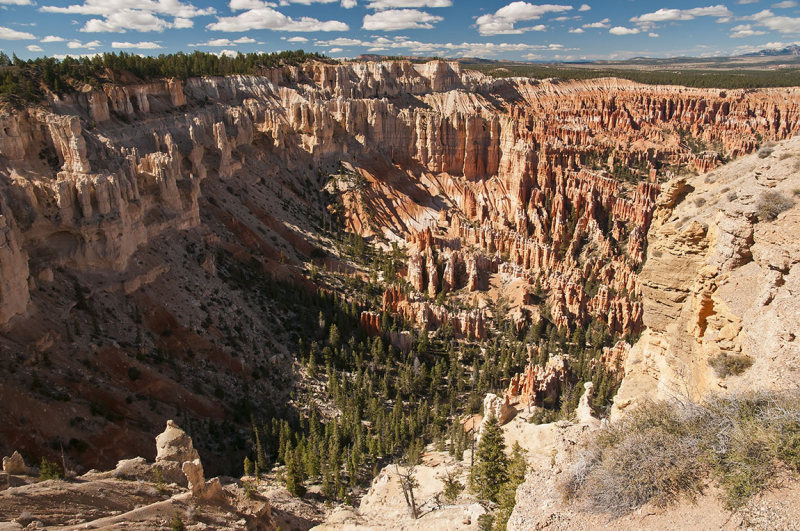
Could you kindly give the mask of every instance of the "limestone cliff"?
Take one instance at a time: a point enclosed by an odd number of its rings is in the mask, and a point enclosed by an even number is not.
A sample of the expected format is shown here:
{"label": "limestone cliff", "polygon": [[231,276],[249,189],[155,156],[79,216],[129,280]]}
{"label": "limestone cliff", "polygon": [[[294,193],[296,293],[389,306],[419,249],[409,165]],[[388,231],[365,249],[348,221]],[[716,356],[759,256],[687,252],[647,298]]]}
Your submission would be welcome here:
{"label": "limestone cliff", "polygon": [[[800,318],[795,302],[800,251],[797,245],[799,211],[795,204],[800,183],[797,171],[800,160],[800,141],[794,138],[732,163],[704,176],[674,179],[663,187],[648,238],[647,260],[640,275],[646,331],[628,355],[623,383],[615,402],[616,414],[643,397],[699,396],[709,392],[796,388],[800,351],[794,335]],[[744,356],[753,365],[739,374],[722,378],[713,365]]]}

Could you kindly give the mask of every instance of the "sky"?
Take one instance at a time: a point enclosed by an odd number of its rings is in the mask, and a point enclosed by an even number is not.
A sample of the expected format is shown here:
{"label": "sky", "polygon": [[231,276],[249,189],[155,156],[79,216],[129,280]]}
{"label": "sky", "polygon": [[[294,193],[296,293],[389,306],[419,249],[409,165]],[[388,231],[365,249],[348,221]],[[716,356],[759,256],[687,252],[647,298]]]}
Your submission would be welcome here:
{"label": "sky", "polygon": [[448,0],[177,0],[0,0],[0,49],[25,59],[44,55],[59,57],[118,51],[151,55],[198,50],[215,53],[268,52],[300,49],[324,53],[332,57],[353,57],[367,53],[386,55],[464,57],[534,61],[620,60],[636,57],[702,57],[737,54],[800,43],[800,3],[795,0],[732,0],[722,5],[678,0],[668,3],[645,0],[590,1],[578,3],[537,4],[524,1]]}

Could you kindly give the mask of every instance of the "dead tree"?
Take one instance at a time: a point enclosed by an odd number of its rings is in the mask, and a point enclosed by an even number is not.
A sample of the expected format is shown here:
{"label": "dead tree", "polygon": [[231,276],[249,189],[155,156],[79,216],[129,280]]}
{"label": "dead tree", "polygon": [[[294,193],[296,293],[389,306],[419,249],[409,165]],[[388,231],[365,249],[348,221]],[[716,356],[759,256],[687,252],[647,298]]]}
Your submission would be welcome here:
{"label": "dead tree", "polygon": [[415,477],[415,466],[413,465],[405,467],[402,472],[398,464],[395,464],[397,473],[406,503],[413,519],[417,519],[419,516],[414,494],[414,488],[419,486],[419,484]]}

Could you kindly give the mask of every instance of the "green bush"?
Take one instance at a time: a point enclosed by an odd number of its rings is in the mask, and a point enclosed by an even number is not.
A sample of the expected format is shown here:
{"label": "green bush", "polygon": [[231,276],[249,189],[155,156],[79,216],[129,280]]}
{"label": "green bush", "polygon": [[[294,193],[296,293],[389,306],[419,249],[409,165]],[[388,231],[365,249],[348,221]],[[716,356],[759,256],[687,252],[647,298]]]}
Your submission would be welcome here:
{"label": "green bush", "polygon": [[58,465],[54,462],[50,461],[42,457],[39,479],[43,481],[45,480],[58,479],[62,478],[62,473]]}
{"label": "green bush", "polygon": [[650,503],[666,507],[683,497],[692,499],[700,493],[710,476],[722,490],[724,503],[731,511],[741,507],[752,497],[772,485],[779,469],[787,468],[796,472],[800,470],[800,402],[796,394],[762,393],[725,397],[711,396],[701,404],[672,401],[644,403],[579,449],[559,487],[565,499],[574,501],[588,511],[623,515]]}

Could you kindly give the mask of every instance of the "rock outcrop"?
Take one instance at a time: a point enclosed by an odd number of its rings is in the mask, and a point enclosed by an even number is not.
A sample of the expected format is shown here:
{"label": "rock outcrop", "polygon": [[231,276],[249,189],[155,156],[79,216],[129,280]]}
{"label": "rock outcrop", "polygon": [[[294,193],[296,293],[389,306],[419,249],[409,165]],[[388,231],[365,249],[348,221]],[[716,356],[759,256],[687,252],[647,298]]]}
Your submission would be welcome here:
{"label": "rock outcrop", "polygon": [[11,475],[26,475],[31,473],[31,469],[26,465],[23,456],[17,451],[16,451],[9,457],[3,457],[2,463],[4,472]]}
{"label": "rock outcrop", "polygon": [[[793,336],[800,321],[793,302],[800,251],[796,243],[800,228],[794,194],[800,183],[795,170],[800,144],[796,138],[779,144],[769,157],[746,156],[704,177],[674,179],[663,188],[649,233],[647,259],[640,276],[646,331],[626,356],[625,377],[614,404],[614,415],[642,399],[678,396],[698,397],[710,392],[732,392],[749,389],[791,389],[796,383],[790,367],[798,366],[800,350]],[[725,375],[724,366],[729,357],[753,364],[739,375]],[[772,213],[777,204],[782,213]]]}

